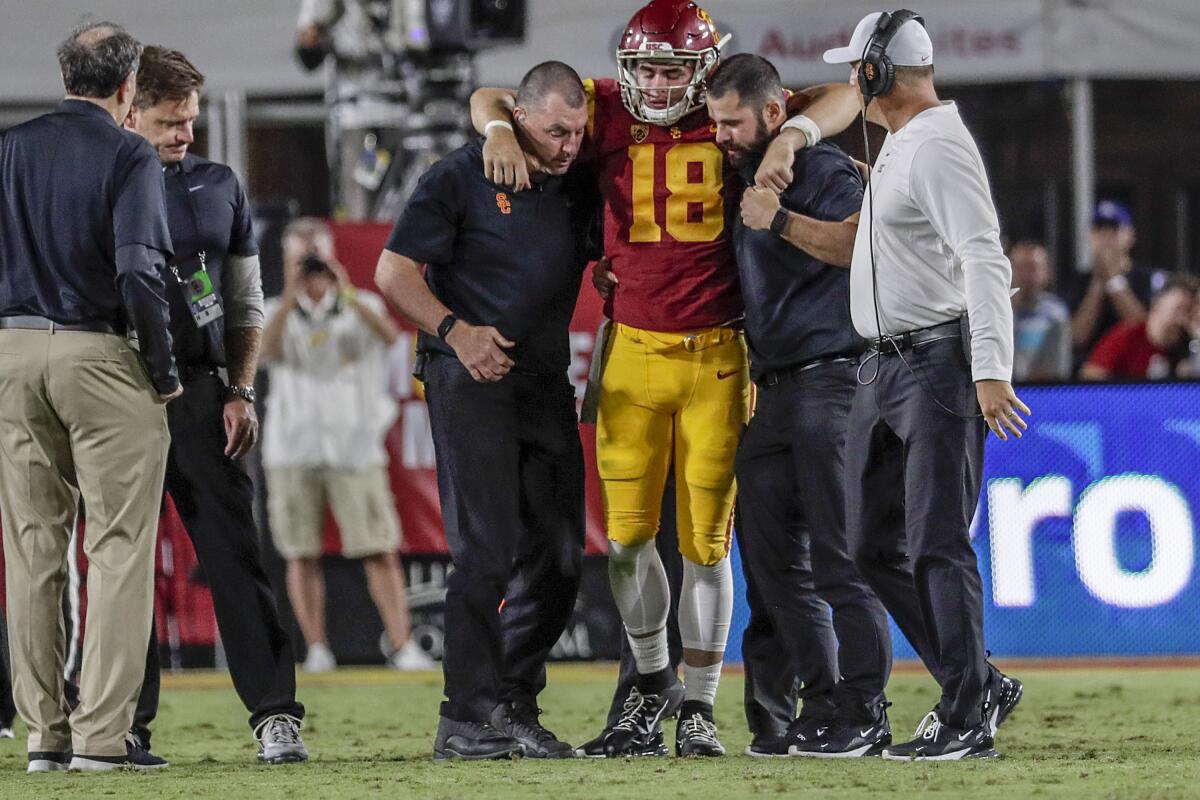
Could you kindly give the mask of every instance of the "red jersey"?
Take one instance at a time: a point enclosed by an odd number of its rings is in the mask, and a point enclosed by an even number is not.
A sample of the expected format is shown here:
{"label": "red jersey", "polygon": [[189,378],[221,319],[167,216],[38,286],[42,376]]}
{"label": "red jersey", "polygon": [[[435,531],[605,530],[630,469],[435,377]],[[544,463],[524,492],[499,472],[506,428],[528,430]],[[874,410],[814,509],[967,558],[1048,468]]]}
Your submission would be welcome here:
{"label": "red jersey", "polygon": [[1145,320],[1119,323],[1101,338],[1088,357],[1087,362],[1105,369],[1113,379],[1163,379],[1171,376],[1171,365],[1168,355],[1153,344],[1147,336]]}
{"label": "red jersey", "polygon": [[619,283],[605,308],[606,315],[618,322],[645,330],[675,332],[718,326],[742,316],[742,305],[726,207],[735,208],[735,203],[727,204],[723,153],[715,143],[716,129],[703,109],[691,114],[674,126],[665,127],[639,122],[625,107],[615,79],[585,80],[589,111],[588,136],[580,159],[594,162],[604,204],[605,252]]}

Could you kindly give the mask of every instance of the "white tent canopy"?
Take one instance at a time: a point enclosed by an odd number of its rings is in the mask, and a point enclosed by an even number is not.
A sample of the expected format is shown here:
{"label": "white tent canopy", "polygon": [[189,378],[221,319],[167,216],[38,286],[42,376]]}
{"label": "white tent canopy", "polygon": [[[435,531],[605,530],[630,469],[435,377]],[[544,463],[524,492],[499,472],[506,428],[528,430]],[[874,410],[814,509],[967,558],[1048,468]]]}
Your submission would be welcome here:
{"label": "white tent canopy", "polygon": [[[1060,77],[1200,77],[1200,0],[916,0],[914,9],[924,14],[935,43],[935,59],[942,81],[981,82]],[[0,50],[0,103],[50,101],[61,93],[54,56],[55,45],[84,14],[121,22],[143,41],[176,47],[188,53],[209,78],[210,88],[245,91],[250,97],[320,91],[320,77],[301,71],[291,52],[298,0],[192,0],[186,3],[143,0],[90,0],[82,2],[0,0],[3,40]],[[845,43],[858,17],[880,6],[859,0],[832,3],[815,0],[705,0],[721,29],[733,33],[732,50],[759,52],[773,60],[792,85],[843,79],[845,70],[824,65],[819,58],[824,48]],[[613,74],[613,52],[620,27],[642,0],[599,3],[589,0],[529,0],[529,31],[526,45],[483,54],[479,62],[481,79],[488,83],[513,85],[529,65],[552,57],[568,61],[589,77]]]}

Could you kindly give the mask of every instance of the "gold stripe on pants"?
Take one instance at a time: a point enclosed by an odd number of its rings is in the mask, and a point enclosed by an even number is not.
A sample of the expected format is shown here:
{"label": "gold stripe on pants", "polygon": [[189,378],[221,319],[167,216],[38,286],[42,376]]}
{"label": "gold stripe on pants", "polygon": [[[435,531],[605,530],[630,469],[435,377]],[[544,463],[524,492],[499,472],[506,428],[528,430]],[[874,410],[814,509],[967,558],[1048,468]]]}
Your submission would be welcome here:
{"label": "gold stripe on pants", "polygon": [[[122,337],[104,333],[2,329],[0,333],[0,499],[6,567],[7,603],[15,705],[29,730],[28,751],[72,752],[92,756],[122,756],[144,672],[153,603],[154,547],[169,438],[165,409],[135,353]],[[70,539],[81,495],[86,515],[84,550],[88,560],[88,599],[80,687],[80,705],[68,719],[62,684],[65,638],[62,604]]]}

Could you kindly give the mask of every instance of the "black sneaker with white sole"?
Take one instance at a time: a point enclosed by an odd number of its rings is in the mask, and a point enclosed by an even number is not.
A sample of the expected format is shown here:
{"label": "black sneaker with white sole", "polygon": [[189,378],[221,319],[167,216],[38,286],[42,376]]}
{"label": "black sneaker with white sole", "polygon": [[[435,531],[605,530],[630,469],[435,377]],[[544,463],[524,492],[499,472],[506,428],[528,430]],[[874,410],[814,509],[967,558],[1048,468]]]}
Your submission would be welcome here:
{"label": "black sneaker with white sole", "polygon": [[434,746],[434,760],[460,759],[465,760],[493,760],[519,758],[524,755],[524,749],[520,742],[512,737],[500,732],[489,723],[483,722],[468,722],[453,720],[443,716],[440,720]]}
{"label": "black sneaker with white sole", "polygon": [[713,719],[711,706],[689,707],[690,703],[685,702],[677,723],[675,745],[675,752],[678,757],[722,757],[727,752],[717,737],[717,727]]}
{"label": "black sneaker with white sole", "polygon": [[[656,734],[648,739],[638,738],[627,752],[621,756],[642,757],[666,757],[671,754],[665,743],[665,738],[660,728]],[[605,749],[605,743],[612,730],[605,728],[599,735],[576,748],[575,753],[576,757],[601,759],[609,757]]]}
{"label": "black sneaker with white sole", "polygon": [[34,773],[67,771],[73,755],[69,752],[37,751],[28,752],[28,760],[27,773]]}
{"label": "black sneaker with white sole", "polygon": [[786,734],[772,734],[765,733],[754,735],[752,741],[745,749],[745,755],[758,758],[780,758],[788,756],[789,743]]}
{"label": "black sneaker with white sole", "polygon": [[145,737],[134,731],[129,731],[126,736],[127,759],[138,768],[147,769],[167,767],[169,763],[164,759],[151,753],[149,745]]}
{"label": "black sneaker with white sole", "polygon": [[643,694],[636,686],[631,689],[624,704],[621,717],[613,727],[604,744],[606,756],[611,757],[637,755],[639,739],[644,742],[652,741],[661,731],[662,722],[676,714],[684,701],[684,686],[676,679],[658,694]]}
{"label": "black sneaker with white sole", "polygon": [[985,712],[985,722],[992,736],[995,736],[999,728],[1010,716],[1023,697],[1024,688],[1022,682],[1004,674],[993,668],[993,679],[989,686],[989,695],[985,701],[989,704]]}
{"label": "black sneaker with white sole", "polygon": [[919,726],[912,741],[884,748],[881,755],[884,760],[913,761],[943,761],[994,758],[1000,754],[994,749],[994,740],[985,724],[965,729],[943,724],[936,710],[926,715]]}
{"label": "black sneaker with white sole", "polygon": [[841,719],[831,721],[815,729],[821,733],[806,740],[797,740],[790,744],[788,751],[790,756],[821,758],[852,758],[876,756],[893,742],[888,717],[884,711],[878,720],[866,723]]}
{"label": "black sneaker with white sole", "polygon": [[523,703],[502,703],[493,711],[491,723],[495,729],[519,742],[524,747],[524,756],[532,758],[575,758],[575,751],[570,745],[560,740],[540,723],[540,710],[533,706]]}

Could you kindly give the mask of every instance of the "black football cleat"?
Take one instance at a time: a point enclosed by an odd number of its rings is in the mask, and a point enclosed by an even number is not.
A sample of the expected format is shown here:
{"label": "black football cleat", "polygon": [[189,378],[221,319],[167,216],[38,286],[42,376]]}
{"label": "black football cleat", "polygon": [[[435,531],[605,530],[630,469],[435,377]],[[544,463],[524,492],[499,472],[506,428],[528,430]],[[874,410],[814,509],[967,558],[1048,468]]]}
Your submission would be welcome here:
{"label": "black football cleat", "polygon": [[675,752],[678,757],[722,757],[727,752],[717,737],[717,727],[711,718],[700,711],[692,711],[687,714],[681,714],[676,727]]}
{"label": "black football cleat", "polygon": [[455,721],[441,716],[434,746],[434,760],[460,759],[465,760],[489,760],[519,758],[524,754],[524,749],[519,741],[498,731],[488,723]]}
{"label": "black football cleat", "polygon": [[883,748],[881,753],[882,759],[904,761],[945,761],[994,758],[1000,754],[994,749],[994,742],[986,724],[964,729],[943,724],[935,710],[926,715],[919,726],[912,741]]}
{"label": "black football cleat", "polygon": [[[635,757],[668,757],[671,753],[666,746],[662,730],[648,740],[637,738],[630,751],[624,755]],[[575,756],[581,758],[591,758],[602,759],[608,757],[604,745],[612,730],[606,728],[596,737],[575,749]]]}
{"label": "black football cleat", "polygon": [[491,723],[496,730],[520,743],[526,757],[555,759],[575,757],[575,750],[568,744],[559,740],[553,733],[540,724],[540,709],[523,703],[502,703],[493,711]]}
{"label": "black football cleat", "polygon": [[676,678],[673,683],[658,694],[644,694],[636,687],[632,687],[624,704],[621,717],[613,727],[604,744],[606,757],[631,756],[638,755],[638,742],[651,742],[661,731],[661,722],[677,713],[684,700],[684,687]]}

